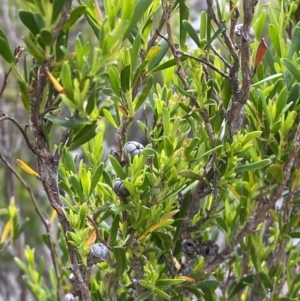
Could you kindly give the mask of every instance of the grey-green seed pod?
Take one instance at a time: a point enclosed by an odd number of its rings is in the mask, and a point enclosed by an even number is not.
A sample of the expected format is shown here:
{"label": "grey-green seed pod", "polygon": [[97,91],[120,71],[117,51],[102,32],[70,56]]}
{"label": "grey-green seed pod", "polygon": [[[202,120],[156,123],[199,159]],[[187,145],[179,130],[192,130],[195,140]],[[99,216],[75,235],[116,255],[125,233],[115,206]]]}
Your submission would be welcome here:
{"label": "grey-green seed pod", "polygon": [[109,254],[109,250],[108,249],[104,244],[100,243],[95,243],[97,244],[92,245],[90,252],[89,259],[88,261],[90,266],[91,265],[96,264],[100,262],[106,261],[107,258]]}
{"label": "grey-green seed pod", "polygon": [[71,293],[67,293],[64,297],[64,301],[79,301],[79,297],[77,295],[76,297]]}
{"label": "grey-green seed pod", "polygon": [[[235,35],[235,41],[238,48],[242,47],[241,46],[241,42],[243,31],[243,24],[239,24],[235,26],[235,31],[234,29]],[[255,41],[255,33],[252,27],[250,28],[249,37],[249,42],[252,43]]]}
{"label": "grey-green seed pod", "polygon": [[124,146],[124,153],[128,156],[130,155],[132,158],[137,155],[141,154],[141,153],[144,148],[144,147],[141,143],[134,141],[128,141]]}
{"label": "grey-green seed pod", "polygon": [[128,197],[130,195],[129,192],[123,184],[121,179],[120,178],[116,178],[114,183],[113,185],[113,189],[118,196],[124,197]]}

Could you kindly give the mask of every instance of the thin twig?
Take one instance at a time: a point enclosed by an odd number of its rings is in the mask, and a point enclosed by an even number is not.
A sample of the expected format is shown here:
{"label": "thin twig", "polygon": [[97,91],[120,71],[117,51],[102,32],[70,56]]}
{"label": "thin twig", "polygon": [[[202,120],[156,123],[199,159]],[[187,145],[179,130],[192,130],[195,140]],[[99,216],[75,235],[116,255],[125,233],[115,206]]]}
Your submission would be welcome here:
{"label": "thin twig", "polygon": [[3,82],[0,92],[0,101],[1,103],[2,96],[5,89],[7,85],[9,75],[12,69],[10,67],[9,70],[6,72],[5,73]]}
{"label": "thin twig", "polygon": [[0,122],[6,120],[8,120],[14,123],[18,129],[19,129],[25,140],[28,148],[34,153],[36,154],[36,150],[35,148],[29,140],[29,139],[25,131],[19,123],[18,121],[17,121],[12,117],[2,114],[2,116],[0,118]]}
{"label": "thin twig", "polygon": [[32,191],[29,184],[21,177],[8,161],[3,157],[1,153],[0,154],[0,159],[7,167],[16,177],[18,179],[28,192],[30,196],[34,206],[35,210],[36,211],[45,227],[49,242],[50,251],[51,257],[55,272],[57,280],[57,300],[61,300],[60,295],[61,287],[60,278],[61,278],[56,258],[57,258],[57,255],[55,249],[55,245],[51,235],[49,222],[48,221],[44,216],[40,210],[36,200]]}
{"label": "thin twig", "polygon": [[[161,0],[164,18],[165,18],[165,22],[167,31],[168,39],[166,40],[168,43],[171,50],[177,66],[177,72],[176,72],[183,84],[185,90],[189,90],[189,84],[186,78],[186,76],[179,56],[176,51],[176,46],[174,45],[173,38],[170,21],[170,15],[172,10],[172,6],[168,6],[166,0]],[[157,34],[161,37],[163,36],[158,31]]]}
{"label": "thin twig", "polygon": [[238,19],[240,15],[237,5],[236,7],[232,0],[230,0],[230,10],[232,13],[230,29],[230,38],[234,45],[235,43],[235,27],[237,23]]}
{"label": "thin twig", "polygon": [[58,36],[66,22],[69,18],[70,13],[72,6],[72,0],[66,0],[60,18],[52,32],[53,37],[52,40],[52,44],[55,42]]}
{"label": "thin twig", "polygon": [[213,52],[215,55],[219,57],[226,67],[230,68],[233,66],[217,51],[211,44],[210,48]]}
{"label": "thin twig", "polygon": [[229,80],[231,79],[229,75],[225,73],[221,70],[219,69],[211,63],[208,60],[196,57],[190,54],[185,52],[178,49],[177,48],[176,52],[181,55],[191,58],[206,65],[210,68],[215,71],[221,75],[225,78]]}

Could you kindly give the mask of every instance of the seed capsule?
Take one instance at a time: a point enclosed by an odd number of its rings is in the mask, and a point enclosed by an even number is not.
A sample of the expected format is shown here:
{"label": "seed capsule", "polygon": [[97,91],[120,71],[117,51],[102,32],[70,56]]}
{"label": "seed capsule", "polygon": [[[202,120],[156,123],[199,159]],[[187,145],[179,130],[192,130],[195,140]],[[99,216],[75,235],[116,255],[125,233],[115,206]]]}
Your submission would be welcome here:
{"label": "seed capsule", "polygon": [[124,152],[128,157],[130,154],[131,158],[132,158],[137,155],[141,154],[141,153],[144,148],[144,147],[141,143],[134,141],[128,141],[124,146]]}
{"label": "seed capsule", "polygon": [[100,243],[96,243],[91,247],[89,259],[89,264],[91,265],[96,264],[100,262],[106,261],[107,258],[109,254],[109,250],[108,249],[104,244]]}
{"label": "seed capsule", "polygon": [[71,293],[67,293],[64,297],[64,301],[79,301],[79,297],[77,296],[75,296]]}
{"label": "seed capsule", "polygon": [[[235,26],[235,31],[234,29],[235,35],[235,40],[237,48],[239,48],[241,47],[241,43],[243,32],[243,24],[239,24]],[[252,43],[254,42],[255,38],[255,33],[252,27],[251,26],[249,33],[249,42]]]}
{"label": "seed capsule", "polygon": [[182,242],[182,250],[184,254],[190,258],[194,258],[197,254],[197,250],[198,244],[196,240],[192,239],[184,239]]}
{"label": "seed capsule", "polygon": [[113,185],[113,189],[118,196],[123,197],[128,197],[130,195],[129,192],[123,184],[120,178],[116,178],[114,183]]}

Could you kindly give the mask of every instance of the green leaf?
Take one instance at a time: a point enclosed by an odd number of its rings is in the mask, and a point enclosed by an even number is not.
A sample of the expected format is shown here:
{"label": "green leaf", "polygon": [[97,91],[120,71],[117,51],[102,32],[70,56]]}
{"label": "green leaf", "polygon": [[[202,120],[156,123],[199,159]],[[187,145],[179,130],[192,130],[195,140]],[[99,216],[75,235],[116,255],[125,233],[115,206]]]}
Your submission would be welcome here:
{"label": "green leaf", "polygon": [[54,23],[63,10],[63,8],[65,4],[66,0],[54,0],[53,3],[52,19],[52,23]]}
{"label": "green leaf", "polygon": [[271,160],[269,159],[263,159],[263,160],[256,162],[244,165],[243,165],[236,167],[234,171],[237,173],[240,173],[252,170],[261,169],[271,164]]}
{"label": "green leaf", "polygon": [[112,225],[110,231],[110,233],[111,245],[114,246],[117,244],[117,239],[119,227],[120,219],[120,217],[118,213],[113,220]]}
{"label": "green leaf", "polygon": [[131,32],[137,24],[147,10],[150,5],[151,5],[153,0],[139,0],[135,6],[135,9],[133,15],[129,24],[124,34],[124,38],[127,38]]}
{"label": "green leaf", "polygon": [[179,4],[179,19],[180,17],[179,24],[180,44],[180,47],[182,47],[185,45],[187,33],[185,27],[184,27],[182,22],[189,19],[189,9],[185,2],[186,1],[180,1]]}
{"label": "green leaf", "polygon": [[94,173],[93,174],[92,178],[91,183],[89,194],[89,196],[92,194],[99,181],[102,174],[104,165],[102,161],[98,166]]}
{"label": "green leaf", "polygon": [[148,62],[149,61],[145,60],[143,62],[138,65],[135,71],[135,72],[132,73],[132,83],[135,84],[136,84],[136,82],[140,77],[140,76],[145,69],[148,64]]}
{"label": "green leaf", "polygon": [[135,1],[133,0],[125,0],[127,1],[123,1],[122,6],[121,15],[121,19],[127,21],[125,20],[130,20],[133,14],[134,9],[135,5]]}
{"label": "green leaf", "polygon": [[299,50],[300,33],[300,22],[298,22],[293,33],[292,43],[291,44],[289,50],[288,59],[291,59],[294,53],[298,48]]}
{"label": "green leaf", "polygon": [[91,9],[87,9],[87,10],[84,15],[86,19],[91,27],[97,39],[99,39],[100,33],[100,25],[98,21],[94,18],[93,13]]}
{"label": "green leaf", "polygon": [[282,77],[282,73],[276,73],[276,74],[269,76],[260,81],[255,83],[250,86],[253,87],[254,87],[259,85],[265,82],[275,79]]}
{"label": "green leaf", "polygon": [[286,86],[284,86],[282,90],[280,92],[277,98],[276,105],[276,117],[277,119],[280,115],[281,116],[283,110],[286,104],[288,96],[288,90]]}
{"label": "green leaf", "polygon": [[0,50],[0,54],[9,64],[13,64],[15,61],[14,55],[13,54],[9,46],[9,45],[6,40],[2,37],[0,37],[0,46],[1,44]]}
{"label": "green leaf", "polygon": [[122,182],[125,187],[129,192],[131,196],[136,196],[136,192],[134,186],[130,181],[126,180],[122,180]]}
{"label": "green leaf", "polygon": [[34,17],[34,14],[28,11],[22,10],[20,10],[19,13],[19,17],[23,24],[29,29],[31,33],[35,36],[39,33],[40,29],[38,26]]}
{"label": "green leaf", "polygon": [[109,154],[109,158],[112,166],[113,166],[114,170],[120,179],[124,180],[125,178],[126,180],[126,174],[122,168],[120,164],[114,156],[110,155]]}
{"label": "green leaf", "polygon": [[74,174],[76,174],[76,167],[75,165],[76,159],[74,159],[74,158],[70,152],[65,152],[65,154],[63,156],[63,161],[64,165],[68,171],[70,171]]}
{"label": "green leaf", "polygon": [[290,230],[293,228],[298,226],[300,221],[300,216],[299,214],[295,214],[288,222],[284,227],[283,232],[284,233],[289,235]]}
{"label": "green leaf", "polygon": [[110,85],[114,92],[117,96],[120,96],[120,83],[118,71],[116,68],[111,68],[109,71],[109,79]]}
{"label": "green leaf", "polygon": [[111,207],[111,211],[115,212],[116,213],[120,213],[124,211],[129,210],[135,209],[135,206],[132,204],[123,204],[125,205],[120,205]]}
{"label": "green leaf", "polygon": [[170,300],[170,295],[169,295],[162,290],[155,287],[153,289],[153,293],[154,293],[165,299]]}
{"label": "green leaf", "polygon": [[281,184],[284,182],[284,175],[283,168],[278,164],[273,164],[269,166],[269,169],[268,169],[271,174],[278,183]]}
{"label": "green leaf", "polygon": [[89,141],[96,136],[97,132],[96,133],[97,125],[95,124],[91,124],[93,125],[85,125],[81,131],[72,139],[70,144],[68,147],[68,151],[72,150],[78,147],[79,147]]}
{"label": "green leaf", "polygon": [[[167,69],[176,65],[176,61],[175,59],[171,59],[167,61],[148,71],[151,73],[153,73]],[[188,57],[184,56],[180,58],[181,62],[183,62],[188,59],[186,58]]]}
{"label": "green leaf", "polygon": [[50,46],[52,44],[52,40],[53,38],[52,34],[49,30],[45,29],[42,29],[40,32],[40,34],[44,44],[48,46]]}
{"label": "green leaf", "polygon": [[135,38],[133,44],[132,43],[132,48],[130,53],[131,59],[130,58],[132,67],[134,69],[137,60],[139,56],[139,53],[141,45],[141,37],[139,33]]}
{"label": "green leaf", "polygon": [[125,92],[129,90],[130,86],[130,77],[131,67],[129,64],[122,69],[120,74],[121,82],[121,88],[123,92]]}
{"label": "green leaf", "polygon": [[199,174],[196,173],[191,170],[184,170],[179,173],[179,174],[183,176],[184,177],[196,180],[202,180],[203,177]]}
{"label": "green leaf", "polygon": [[71,12],[70,16],[68,20],[64,25],[63,30],[67,30],[73,26],[85,13],[87,9],[88,8],[84,5],[80,5],[80,6],[75,7]]}
{"label": "green leaf", "polygon": [[44,18],[40,13],[36,12],[34,13],[33,14],[33,15],[35,22],[39,29],[40,30],[45,27],[45,22]]}
{"label": "green leaf", "polygon": [[273,286],[270,279],[268,275],[261,271],[258,274],[259,277],[264,287],[267,291],[271,291],[273,290]]}
{"label": "green leaf", "polygon": [[206,31],[207,21],[207,15],[206,11],[202,11],[200,14],[200,39],[204,39],[206,38],[206,34],[207,30]]}
{"label": "green leaf", "polygon": [[201,289],[201,290],[204,294],[205,298],[206,301],[213,301],[212,294],[212,293],[220,284],[218,281],[214,280],[207,279],[207,280],[200,281],[200,282],[196,284],[197,287]]}
{"label": "green leaf", "polygon": [[300,232],[291,232],[287,234],[292,238],[298,238],[299,240],[300,236]]}
{"label": "green leaf", "polygon": [[278,30],[274,24],[270,24],[269,27],[269,34],[270,38],[279,58],[281,58],[282,57],[281,52],[280,40]]}
{"label": "green leaf", "polygon": [[74,128],[88,124],[92,124],[95,122],[90,121],[89,118],[85,117],[83,118],[69,119],[65,118],[63,119],[51,114],[46,114],[44,118],[50,121],[54,124],[58,125],[64,128],[68,128],[70,129]]}
{"label": "green leaf", "polygon": [[135,101],[134,109],[136,113],[137,111],[144,102],[145,100],[148,96],[153,84],[153,77],[151,76],[149,76],[141,94],[138,97],[136,103]]}
{"label": "green leaf", "polygon": [[244,277],[236,284],[235,284],[229,292],[228,299],[230,299],[234,297],[235,296],[248,285],[253,283],[255,276],[252,274],[251,274]]}
{"label": "green leaf", "polygon": [[65,62],[62,67],[61,74],[62,85],[66,93],[66,96],[71,100],[73,99],[74,89],[72,80],[72,76],[71,69],[69,63],[70,62]]}
{"label": "green leaf", "polygon": [[206,49],[212,44],[214,40],[218,38],[223,32],[224,31],[227,29],[223,26],[224,27],[219,28],[214,34],[207,42],[205,46],[205,50]]}
{"label": "green leaf", "polygon": [[113,251],[114,257],[115,255],[117,270],[119,278],[120,277],[122,276],[125,270],[127,265],[126,262],[126,253],[124,248],[122,247],[113,247]]}
{"label": "green leaf", "polygon": [[28,87],[26,83],[22,81],[18,81],[19,89],[20,94],[23,105],[27,113],[31,112],[30,111],[30,100]]}
{"label": "green leaf", "polygon": [[201,47],[200,42],[199,36],[198,35],[194,28],[187,20],[183,20],[182,23],[187,32],[191,38],[196,44],[199,48]]}
{"label": "green leaf", "polygon": [[23,260],[22,262],[19,258],[15,257],[14,259],[16,263],[24,272],[28,272],[28,268],[27,267],[23,262]]}
{"label": "green leaf", "polygon": [[253,20],[254,22],[253,26],[256,36],[257,40],[259,38],[262,32],[265,27],[265,23],[267,14],[265,10],[261,10],[259,16],[255,19],[257,20]]}
{"label": "green leaf", "polygon": [[42,51],[39,47],[30,37],[26,36],[24,38],[23,36],[23,41],[24,41],[28,49],[28,50],[33,57],[38,61],[36,62],[42,62],[44,59],[44,55]]}
{"label": "green leaf", "polygon": [[75,176],[71,175],[73,176],[70,176],[70,181],[72,185],[73,190],[79,198],[81,201],[82,203],[84,200],[84,195],[80,184],[78,180]]}
{"label": "green leaf", "polygon": [[79,226],[81,229],[84,225],[86,221],[87,211],[87,203],[85,202],[80,206],[79,213]]}
{"label": "green leaf", "polygon": [[169,138],[166,135],[164,138],[164,149],[166,153],[167,156],[169,157],[173,155],[174,149],[173,145]]}
{"label": "green leaf", "polygon": [[300,82],[300,72],[297,68],[292,62],[285,58],[281,59],[282,62],[286,67],[291,74],[295,77],[298,82]]}
{"label": "green leaf", "polygon": [[107,120],[114,128],[118,128],[118,127],[113,117],[109,111],[105,109],[103,109],[103,113]]}
{"label": "green leaf", "polygon": [[154,68],[159,64],[166,54],[169,48],[168,42],[163,39],[162,38],[158,45],[162,46],[160,51],[153,59],[149,64],[148,69],[148,70],[152,70]]}
{"label": "green leaf", "polygon": [[134,301],[142,301],[147,299],[152,295],[152,291],[149,290],[145,292],[135,299]]}

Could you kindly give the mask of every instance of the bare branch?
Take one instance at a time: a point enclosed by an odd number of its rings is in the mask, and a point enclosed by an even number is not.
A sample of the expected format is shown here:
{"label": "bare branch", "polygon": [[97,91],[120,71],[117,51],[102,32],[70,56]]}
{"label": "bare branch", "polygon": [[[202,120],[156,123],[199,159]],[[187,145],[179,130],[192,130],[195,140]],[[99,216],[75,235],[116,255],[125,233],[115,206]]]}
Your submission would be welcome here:
{"label": "bare branch", "polygon": [[[170,23],[170,15],[172,10],[172,6],[169,6],[166,1],[167,0],[161,0],[163,12],[164,17],[167,31],[168,38],[166,40],[168,43],[171,50],[177,66],[177,72],[176,72],[183,84],[185,90],[188,90],[189,86],[180,58],[176,51],[176,48],[173,41],[173,36]],[[161,38],[162,36],[158,31],[157,33]]]}
{"label": "bare branch", "polygon": [[36,149],[31,143],[25,131],[19,123],[12,117],[8,116],[4,114],[3,113],[1,117],[0,118],[0,122],[6,120],[8,120],[14,123],[18,129],[19,129],[25,140],[28,148],[34,153],[36,154]]}
{"label": "bare branch", "polygon": [[229,80],[230,80],[230,76],[229,75],[225,73],[221,70],[216,67],[211,63],[208,60],[196,57],[192,55],[182,51],[178,49],[177,48],[176,52],[181,55],[191,58],[206,65],[210,68],[215,71],[221,75],[225,78]]}

